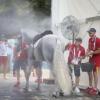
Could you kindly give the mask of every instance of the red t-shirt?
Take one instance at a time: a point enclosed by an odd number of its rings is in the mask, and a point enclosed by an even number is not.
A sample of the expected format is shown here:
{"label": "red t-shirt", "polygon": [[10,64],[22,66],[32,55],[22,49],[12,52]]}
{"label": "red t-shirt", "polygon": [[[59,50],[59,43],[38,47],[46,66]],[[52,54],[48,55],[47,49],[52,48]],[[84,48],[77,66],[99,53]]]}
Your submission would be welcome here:
{"label": "red t-shirt", "polygon": [[[27,44],[26,43],[22,43],[21,48],[17,53],[16,49],[18,48],[15,48],[15,58],[21,60],[26,60],[28,57],[28,51]],[[20,51],[20,55],[19,53]]]}
{"label": "red t-shirt", "polygon": [[[95,39],[91,38],[89,40],[89,45],[88,46],[89,50],[90,50],[94,51],[100,49],[100,38],[95,37]],[[100,67],[100,52],[99,54],[95,54],[90,58],[90,62],[94,63],[96,67]]]}
{"label": "red t-shirt", "polygon": [[20,59],[24,60],[25,58],[26,60],[28,56],[27,45],[28,44],[23,43],[22,45],[22,49],[20,55]]}
{"label": "red t-shirt", "polygon": [[70,47],[69,52],[68,61],[69,65],[72,61],[74,57],[80,57],[85,55],[85,51],[84,47],[80,45],[78,50],[77,51],[77,46],[74,44],[73,43]]}

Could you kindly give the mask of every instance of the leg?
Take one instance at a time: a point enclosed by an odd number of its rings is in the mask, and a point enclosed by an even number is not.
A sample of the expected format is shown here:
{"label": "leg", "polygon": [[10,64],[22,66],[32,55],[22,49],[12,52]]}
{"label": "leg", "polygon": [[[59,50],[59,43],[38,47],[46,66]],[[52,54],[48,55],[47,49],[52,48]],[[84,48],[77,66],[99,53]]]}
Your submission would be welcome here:
{"label": "leg", "polygon": [[74,70],[75,78],[75,91],[74,89],[75,93],[79,93],[80,91],[79,87],[80,75],[80,66],[78,65],[79,66],[74,66]]}
{"label": "leg", "polygon": [[74,85],[73,72],[74,68],[73,70],[74,66],[75,65],[69,64],[68,65],[69,69],[70,73],[69,71],[71,77],[72,83],[72,85]]}
{"label": "leg", "polygon": [[13,86],[18,87],[20,84],[20,69],[17,69],[16,71],[16,75],[17,81],[15,85]]}
{"label": "leg", "polygon": [[92,72],[88,72],[89,82],[89,87],[93,87],[92,86],[93,77]]}
{"label": "leg", "polygon": [[98,92],[97,86],[98,84],[98,76],[97,67],[94,67],[93,71],[94,83],[94,88],[92,88],[89,92],[89,94],[94,95],[96,95]]}
{"label": "leg", "polygon": [[14,70],[16,73],[16,77],[17,81],[15,85],[13,86],[18,87],[20,84],[20,61],[17,61],[17,59],[14,63]]}
{"label": "leg", "polygon": [[35,68],[32,66],[33,77],[37,76],[36,75]]}
{"label": "leg", "polygon": [[7,56],[3,56],[3,69],[4,79],[6,79],[7,68],[8,60]]}
{"label": "leg", "polygon": [[42,69],[39,67],[37,67],[36,70],[37,82],[38,86],[37,84],[37,89],[41,89],[40,88],[42,77]]}
{"label": "leg", "polygon": [[80,85],[79,84],[80,78],[79,80],[80,74],[80,66],[78,65],[79,66],[74,66],[74,70],[75,78],[75,85],[76,87]]}
{"label": "leg", "polygon": [[94,73],[93,71],[94,79],[94,85],[95,89],[97,89],[98,79],[97,71],[95,71]]}
{"label": "leg", "polygon": [[13,68],[13,76],[16,77],[15,65],[15,61],[14,63]]}
{"label": "leg", "polygon": [[7,68],[7,64],[3,64],[3,72],[4,76],[3,76],[5,80],[6,78]]}
{"label": "leg", "polygon": [[32,67],[27,66],[27,67],[24,71],[26,81],[25,90],[28,90],[29,88],[29,79],[31,72]]}
{"label": "leg", "polygon": [[79,86],[79,82],[80,80],[78,76],[76,76],[75,79],[75,86],[78,87]]}

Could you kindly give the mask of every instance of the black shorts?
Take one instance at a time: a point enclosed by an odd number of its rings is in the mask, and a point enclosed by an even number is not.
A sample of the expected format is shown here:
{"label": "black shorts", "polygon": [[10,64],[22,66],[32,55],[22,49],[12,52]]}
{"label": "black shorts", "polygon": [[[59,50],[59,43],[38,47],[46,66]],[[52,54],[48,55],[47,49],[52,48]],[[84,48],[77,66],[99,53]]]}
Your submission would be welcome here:
{"label": "black shorts", "polygon": [[14,67],[13,65],[14,69],[14,70],[18,70],[22,69],[25,70],[28,64],[27,65],[27,60],[16,60],[14,63]]}
{"label": "black shorts", "polygon": [[34,68],[38,68],[37,67],[41,68],[42,66],[42,62],[38,61],[33,61],[33,64]]}
{"label": "black shorts", "polygon": [[80,75],[80,66],[78,65],[74,65],[74,73],[76,77],[79,77]]}
{"label": "black shorts", "polygon": [[74,69],[74,75],[77,77],[81,76],[80,75],[80,65],[76,65],[68,64],[69,66],[70,72],[72,73]]}

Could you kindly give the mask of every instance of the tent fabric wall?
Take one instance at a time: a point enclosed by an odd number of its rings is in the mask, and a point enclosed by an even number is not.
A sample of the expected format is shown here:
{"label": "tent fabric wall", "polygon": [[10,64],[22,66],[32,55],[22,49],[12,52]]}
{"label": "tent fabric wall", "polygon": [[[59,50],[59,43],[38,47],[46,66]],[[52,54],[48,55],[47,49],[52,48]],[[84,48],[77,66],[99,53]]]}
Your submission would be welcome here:
{"label": "tent fabric wall", "polygon": [[61,22],[65,16],[73,15],[74,16],[78,19],[81,20],[91,17],[98,16],[100,16],[100,7],[99,3],[100,5],[100,0],[52,0],[52,28],[53,28],[60,23],[61,23]]}
{"label": "tent fabric wall", "polygon": [[71,14],[72,15],[79,19],[89,18],[90,17],[96,16],[100,13],[98,13],[100,9],[100,6],[97,6],[98,2],[100,5],[100,0],[66,0],[68,4],[67,3],[69,11],[69,16]]}
{"label": "tent fabric wall", "polygon": [[[52,28],[57,34],[57,36],[60,31],[61,33],[59,25],[62,21],[64,17],[71,15],[75,16],[80,22],[80,31],[78,36],[82,37],[83,40],[83,44],[82,44],[85,48],[86,50],[88,46],[88,44],[87,46],[88,42],[88,38],[89,40],[88,33],[86,31],[91,27],[92,27],[96,28],[97,32],[97,36],[100,37],[100,20],[96,20],[92,21],[86,23],[86,19],[89,18],[97,16],[100,16],[100,0],[52,0]],[[89,82],[88,81],[88,77],[87,73],[85,73],[81,72],[80,85],[88,86]],[[99,78],[98,88],[100,89],[100,77]],[[65,55],[66,58],[68,54],[68,51]],[[100,75],[100,73],[99,71],[99,77]]]}

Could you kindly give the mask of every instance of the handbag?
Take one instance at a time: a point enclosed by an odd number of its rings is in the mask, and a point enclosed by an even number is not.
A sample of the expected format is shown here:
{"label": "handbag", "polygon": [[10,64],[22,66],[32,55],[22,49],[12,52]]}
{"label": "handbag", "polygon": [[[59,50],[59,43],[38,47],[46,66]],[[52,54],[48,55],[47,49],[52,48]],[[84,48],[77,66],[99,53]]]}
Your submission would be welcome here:
{"label": "handbag", "polygon": [[80,63],[80,66],[82,70],[82,72],[92,72],[94,66],[95,65],[89,62],[85,62],[87,63]]}

